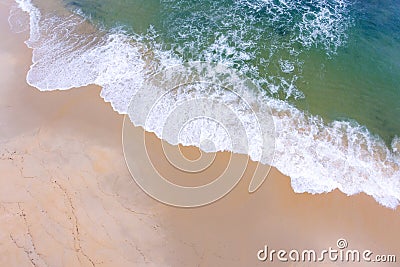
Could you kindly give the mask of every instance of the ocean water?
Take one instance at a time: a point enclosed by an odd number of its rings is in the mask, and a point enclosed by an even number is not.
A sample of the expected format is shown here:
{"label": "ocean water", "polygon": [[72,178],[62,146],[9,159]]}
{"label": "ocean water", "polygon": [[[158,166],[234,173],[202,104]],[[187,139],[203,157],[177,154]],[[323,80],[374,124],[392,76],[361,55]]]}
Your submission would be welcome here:
{"label": "ocean water", "polygon": [[[265,0],[197,1],[181,0],[117,1],[93,0],[15,0],[21,11],[29,15],[30,35],[27,45],[33,49],[33,62],[26,81],[40,90],[63,90],[90,84],[102,85],[102,96],[117,112],[126,113],[131,98],[150,75],[158,70],[184,62],[203,61],[222,63],[250,79],[259,90],[250,92],[250,105],[256,109],[260,118],[266,106],[272,109],[276,131],[275,157],[273,163],[256,156],[258,147],[250,142],[248,153],[252,159],[273,165],[291,178],[293,189],[297,192],[324,193],[337,188],[349,195],[364,192],[372,196],[384,206],[395,208],[400,200],[400,2],[392,0],[384,2],[339,0],[313,1]],[[232,150],[237,153],[223,137],[216,136],[214,150]],[[161,136],[157,128],[160,122],[156,116],[152,121],[141,125]],[[185,131],[184,144],[199,145],[191,136],[195,131]],[[165,99],[164,108],[168,109],[172,99]],[[229,97],[222,96],[220,101],[229,101]]]}

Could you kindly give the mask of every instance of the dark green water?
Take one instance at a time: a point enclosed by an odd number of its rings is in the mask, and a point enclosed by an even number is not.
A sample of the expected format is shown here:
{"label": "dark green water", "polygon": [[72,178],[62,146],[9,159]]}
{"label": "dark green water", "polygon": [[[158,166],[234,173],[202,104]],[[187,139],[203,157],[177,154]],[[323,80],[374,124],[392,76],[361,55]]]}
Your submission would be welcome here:
{"label": "dark green water", "polygon": [[273,96],[290,102],[302,109],[323,117],[326,121],[341,120],[354,120],[365,126],[373,133],[380,135],[388,145],[394,137],[400,133],[400,1],[289,1],[285,2],[273,0],[265,1],[250,0],[232,1],[224,1],[149,0],[145,1],[109,0],[65,0],[66,6],[74,11],[78,9],[94,23],[105,28],[121,28],[132,34],[143,36],[146,42],[156,49],[171,51],[176,56],[185,60],[204,60],[224,62],[235,67],[248,75]]}

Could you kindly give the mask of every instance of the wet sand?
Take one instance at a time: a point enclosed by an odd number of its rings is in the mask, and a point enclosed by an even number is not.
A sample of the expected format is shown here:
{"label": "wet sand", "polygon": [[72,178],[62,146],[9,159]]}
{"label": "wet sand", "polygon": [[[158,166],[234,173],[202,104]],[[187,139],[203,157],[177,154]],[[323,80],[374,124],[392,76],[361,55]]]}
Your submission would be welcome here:
{"label": "wet sand", "polygon": [[[380,206],[372,197],[362,194],[349,197],[338,191],[323,195],[295,194],[290,186],[290,179],[273,169],[259,190],[250,195],[247,190],[255,164],[251,163],[237,187],[224,198],[204,207],[188,209],[172,207],[159,203],[144,193],[132,179],[124,161],[121,139],[123,116],[118,114],[99,97],[100,88],[92,86],[64,91],[40,92],[26,84],[25,77],[31,63],[31,52],[23,42],[27,37],[27,32],[17,34],[10,32],[7,20],[10,1],[1,1],[0,6],[0,30],[2,38],[0,45],[0,250],[0,266],[310,266],[310,263],[295,263],[261,262],[257,260],[257,251],[267,245],[271,249],[308,249],[321,250],[335,247],[339,237],[347,240],[349,249],[370,250],[377,254],[395,254],[400,262],[400,212]],[[165,160],[161,153],[160,140],[151,134],[145,133],[150,140],[148,149],[163,166]],[[356,264],[325,261],[323,266],[365,266],[366,262]],[[222,168],[230,154],[219,152],[216,169]],[[396,263],[369,263],[368,266],[396,266]],[[135,131],[139,143],[144,132],[137,127]],[[187,153],[196,155],[196,149],[186,147]],[[175,177],[180,183],[186,180]]]}

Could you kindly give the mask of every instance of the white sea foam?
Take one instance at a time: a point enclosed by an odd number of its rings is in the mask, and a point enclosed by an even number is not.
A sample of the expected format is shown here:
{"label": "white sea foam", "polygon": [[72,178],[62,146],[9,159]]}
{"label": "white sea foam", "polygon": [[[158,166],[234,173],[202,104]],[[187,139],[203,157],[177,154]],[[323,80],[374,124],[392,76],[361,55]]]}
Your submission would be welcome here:
{"label": "white sea foam", "polygon": [[300,32],[296,36],[292,36],[291,41],[300,43],[305,47],[318,46],[323,47],[329,54],[336,53],[337,49],[343,45],[346,41],[347,37],[346,31],[351,26],[352,22],[348,15],[349,11],[348,6],[351,4],[345,0],[328,1],[324,0],[311,0],[306,3],[303,1],[271,0],[237,0],[242,4],[246,5],[258,12],[269,15],[269,20],[275,22],[277,26],[282,25],[290,26],[291,29]]}
{"label": "white sea foam", "polygon": [[[272,98],[260,93],[249,91],[246,99],[251,99],[250,104],[260,118],[266,107],[271,107],[275,123],[276,139],[275,157],[273,163],[280,171],[291,177],[293,189],[297,192],[321,193],[331,191],[337,188],[349,195],[364,192],[372,196],[382,205],[393,208],[399,205],[400,197],[400,159],[398,138],[394,140],[390,149],[377,137],[370,134],[368,130],[354,122],[336,121],[326,125],[320,117],[308,115],[283,101]],[[48,90],[67,89],[94,83],[103,87],[101,94],[105,101],[110,102],[115,110],[121,113],[126,113],[130,100],[136,93],[149,73],[155,70],[181,62],[180,60],[167,51],[160,49],[149,49],[137,39],[133,42],[132,37],[122,32],[103,32],[91,29],[82,17],[72,15],[68,17],[42,16],[37,8],[28,0],[16,0],[21,9],[30,14],[30,37],[26,44],[33,49],[33,63],[27,77],[28,83],[43,91]],[[200,139],[195,136],[200,134],[205,124],[190,124],[180,132],[179,141],[189,145],[198,145]],[[234,149],[231,142],[225,142],[223,129],[215,130],[221,134],[206,133],[210,139],[217,138],[215,149],[220,150]],[[222,45],[226,47],[225,53],[235,53],[239,52],[226,46],[226,42],[223,37],[215,40],[214,48],[218,50]],[[141,124],[147,129],[156,132],[159,122],[154,115],[151,120]],[[329,24],[319,34],[311,34],[310,40],[321,40],[329,36]],[[289,72],[297,66],[289,61],[282,60],[281,67],[283,72]],[[251,154],[259,149],[250,143],[249,155],[257,160],[259,154]],[[159,103],[161,108],[168,108],[169,104],[167,97],[165,102]],[[313,33],[315,28],[303,25],[305,30]],[[177,92],[180,98],[185,99],[185,91]],[[140,123],[140,109],[134,118]],[[220,98],[228,102],[230,97],[227,95]],[[236,101],[231,101],[229,105],[234,105]],[[247,58],[243,53],[240,57]],[[321,10],[322,14],[327,11]]]}

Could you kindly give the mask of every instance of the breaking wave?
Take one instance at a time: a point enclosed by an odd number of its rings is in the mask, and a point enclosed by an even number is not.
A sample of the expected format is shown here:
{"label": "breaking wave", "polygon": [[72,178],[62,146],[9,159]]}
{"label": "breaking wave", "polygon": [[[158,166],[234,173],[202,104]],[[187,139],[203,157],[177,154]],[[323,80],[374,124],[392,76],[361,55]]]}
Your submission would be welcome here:
{"label": "breaking wave", "polygon": [[[126,113],[131,99],[141,86],[147,77],[158,70],[181,63],[186,56],[178,57],[176,51],[180,49],[180,55],[199,54],[197,60],[219,61],[231,67],[240,62],[240,72],[250,76],[257,85],[267,85],[268,91],[250,91],[253,100],[252,107],[261,111],[267,106],[271,108],[275,125],[276,137],[275,157],[272,165],[291,178],[292,186],[295,192],[323,193],[338,189],[349,195],[363,192],[374,197],[382,205],[393,208],[398,206],[400,199],[400,147],[398,138],[393,140],[392,147],[387,147],[382,140],[354,121],[335,121],[327,124],[319,117],[303,112],[284,100],[277,99],[273,93],[283,89],[287,97],[294,96],[303,97],[293,84],[296,77],[292,70],[301,66],[301,62],[296,62],[296,54],[300,52],[295,49],[295,43],[300,43],[304,46],[321,46],[328,54],[333,52],[346,41],[345,28],[346,3],[342,1],[333,1],[323,4],[298,6],[298,1],[281,1],[279,6],[275,5],[276,1],[261,0],[257,1],[241,0],[236,3],[248,8],[257,29],[257,16],[267,12],[272,24],[285,18],[302,15],[302,19],[295,23],[289,19],[281,30],[281,35],[290,34],[289,29],[294,29],[299,33],[287,46],[289,52],[288,57],[279,59],[279,69],[284,74],[256,79],[259,71],[252,68],[248,61],[255,56],[248,47],[258,45],[261,39],[257,39],[254,43],[242,43],[239,37],[240,29],[231,34],[215,36],[214,41],[198,51],[191,41],[185,42],[186,46],[175,47],[168,50],[156,42],[150,42],[155,30],[150,29],[148,35],[135,35],[121,29],[107,30],[96,28],[82,16],[76,14],[60,15],[44,14],[28,0],[16,0],[20,10],[29,13],[30,36],[26,43],[33,51],[32,65],[27,75],[27,82],[42,91],[53,90],[62,90],[94,84],[102,87],[101,95],[119,113]],[[196,24],[176,20],[171,26],[191,27],[191,31],[200,30],[200,26],[196,28]],[[197,145],[194,138],[189,137],[197,130],[183,132],[186,145]],[[230,150],[230,144],[224,144],[223,138],[219,138],[217,150]],[[153,132],[157,125],[157,120],[152,120],[153,125],[140,125]],[[208,31],[206,27],[200,31]],[[182,34],[179,38],[187,38]]]}

